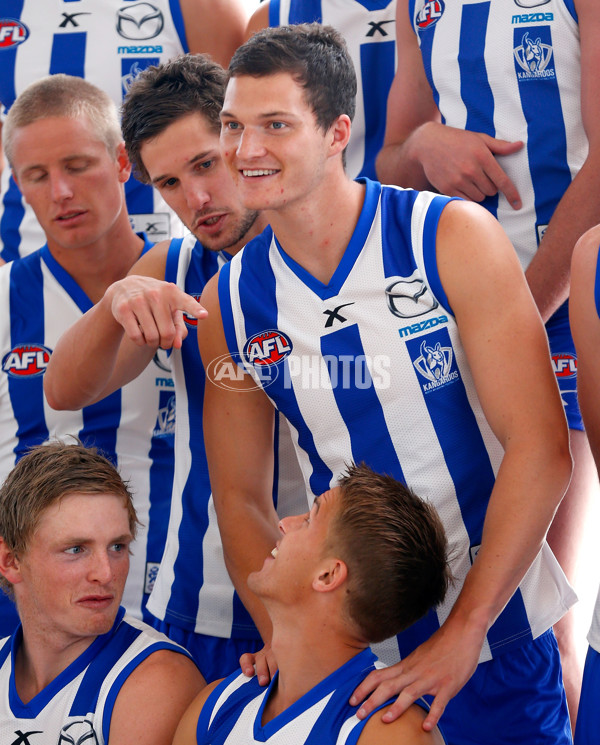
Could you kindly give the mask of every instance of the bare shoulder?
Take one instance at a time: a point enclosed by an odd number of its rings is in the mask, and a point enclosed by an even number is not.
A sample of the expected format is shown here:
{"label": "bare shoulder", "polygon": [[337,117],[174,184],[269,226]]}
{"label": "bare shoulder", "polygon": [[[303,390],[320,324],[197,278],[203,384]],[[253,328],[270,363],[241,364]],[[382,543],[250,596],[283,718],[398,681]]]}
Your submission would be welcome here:
{"label": "bare shoulder", "polygon": [[160,280],[164,280],[165,276],[167,257],[170,245],[170,241],[161,241],[155,245],[138,259],[127,274],[132,275],[138,275],[152,277]]}
{"label": "bare shoulder", "polygon": [[426,711],[414,703],[408,710],[392,723],[385,723],[381,721],[381,717],[389,707],[385,707],[373,714],[367,722],[358,740],[359,745],[444,745],[444,739],[437,727],[429,733],[422,729],[422,725],[426,717]]}
{"label": "bare shoulder", "polygon": [[269,4],[268,0],[266,2],[262,2],[252,15],[249,21],[246,32],[246,40],[258,31],[269,26]]}
{"label": "bare shoulder", "polygon": [[196,745],[196,733],[198,720],[203,707],[211,693],[218,685],[222,679],[213,682],[205,687],[196,697],[192,702],[184,714],[177,728],[173,742],[173,745]]}
{"label": "bare shoulder", "polygon": [[591,271],[595,272],[600,245],[600,225],[596,225],[584,233],[578,240],[574,249],[572,260],[572,268],[576,273]]}
{"label": "bare shoulder", "polygon": [[110,745],[161,745],[172,740],[176,728],[185,711],[194,698],[205,686],[205,682],[194,662],[187,655],[164,649],[151,654],[133,670],[123,685],[116,699],[110,726]]}

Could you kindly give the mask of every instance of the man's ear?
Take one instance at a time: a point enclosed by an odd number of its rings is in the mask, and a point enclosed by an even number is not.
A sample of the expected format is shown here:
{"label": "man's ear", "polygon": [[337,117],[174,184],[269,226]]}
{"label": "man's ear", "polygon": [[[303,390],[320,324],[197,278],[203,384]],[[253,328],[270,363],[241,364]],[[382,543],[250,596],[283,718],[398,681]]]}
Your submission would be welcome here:
{"label": "man's ear", "polygon": [[116,154],[116,158],[119,168],[119,180],[123,183],[127,182],[131,174],[132,166],[126,151],[125,145],[122,141],[117,147]]}
{"label": "man's ear", "polygon": [[20,562],[15,552],[9,548],[2,537],[0,537],[0,574],[5,577],[6,580],[12,584],[17,584],[22,581],[22,577],[20,567]]}
{"label": "man's ear", "polygon": [[316,576],[313,581],[312,586],[315,591],[320,592],[329,592],[337,589],[346,581],[348,574],[348,570],[346,564],[342,560],[334,558],[327,558],[320,565]]}
{"label": "man's ear", "polygon": [[330,138],[330,155],[334,156],[342,152],[346,147],[350,138],[351,130],[351,120],[347,115],[343,114],[338,116],[331,126],[329,132]]}

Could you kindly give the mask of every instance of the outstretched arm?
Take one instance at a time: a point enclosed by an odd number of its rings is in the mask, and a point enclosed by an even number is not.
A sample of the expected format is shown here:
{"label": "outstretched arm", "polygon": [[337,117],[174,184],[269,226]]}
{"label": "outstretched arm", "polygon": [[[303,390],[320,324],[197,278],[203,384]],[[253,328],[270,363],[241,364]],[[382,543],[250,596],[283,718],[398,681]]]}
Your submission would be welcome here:
{"label": "outstretched arm", "polygon": [[443,210],[437,232],[437,259],[440,278],[454,313],[485,417],[505,451],[486,512],[481,547],[447,620],[437,632],[398,665],[372,673],[355,693],[356,704],[379,686],[363,707],[362,716],[394,694],[401,694],[385,715],[390,722],[420,696],[431,693],[435,698],[424,725],[428,730],[437,723],[448,701],[458,692],[474,672],[487,631],[507,603],[542,546],[548,528],[569,482],[571,467],[567,428],[543,327],[510,242],[495,219],[480,206],[465,202],[450,202]]}
{"label": "outstretched arm", "polygon": [[397,71],[388,97],[386,131],[383,147],[377,159],[377,175],[382,182],[420,189],[432,189],[448,195],[463,197],[473,201],[481,201],[487,196],[502,192],[516,210],[521,206],[520,197],[514,185],[497,161],[495,156],[510,154],[522,148],[523,142],[511,142],[493,138],[483,133],[476,133],[454,128],[443,124],[424,70],[419,45],[410,22],[408,0],[398,0],[396,15],[396,41],[398,60]]}
{"label": "outstretched arm", "polygon": [[199,318],[205,313],[197,302],[174,285],[163,281],[168,244],[159,244],[138,260],[127,277],[112,284],[101,300],[76,323],[62,335],[52,355],[44,377],[44,388],[49,405],[58,409],[77,409],[99,400],[137,377],[151,360],[157,348],[179,347],[187,332],[181,312],[185,311]]}

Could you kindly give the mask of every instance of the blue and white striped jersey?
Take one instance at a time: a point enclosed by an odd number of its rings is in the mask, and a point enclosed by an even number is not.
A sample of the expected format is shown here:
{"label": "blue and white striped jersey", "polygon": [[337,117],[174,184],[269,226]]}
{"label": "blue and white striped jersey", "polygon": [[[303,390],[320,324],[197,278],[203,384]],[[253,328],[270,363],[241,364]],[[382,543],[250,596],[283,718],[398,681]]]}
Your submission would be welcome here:
{"label": "blue and white striped jersey", "polygon": [[[177,400],[175,477],[166,547],[148,607],[156,617],[178,627],[210,636],[253,639],[259,637],[257,629],[234,589],[226,568],[210,485],[202,428],[205,376],[197,341],[197,322],[192,318],[188,322],[188,334],[180,350],[172,350],[171,359]],[[229,257],[208,251],[190,235],[185,238],[172,240],[168,252],[165,279],[174,283],[198,300],[208,280]],[[284,515],[307,511],[307,501],[288,430],[285,425],[284,455],[278,458],[278,488],[274,492],[275,503]]]}
{"label": "blue and white striped jersey", "polygon": [[[263,713],[268,699],[277,681],[276,675],[268,688],[259,685],[256,677],[250,678],[238,673],[233,674],[217,686],[211,693],[203,707],[197,725],[197,745],[290,745],[355,745],[368,719],[360,720],[355,716],[358,706],[352,707],[347,703],[353,691],[371,671],[382,666],[370,650],[366,648],[331,674],[286,710],[266,724],[262,724]],[[426,710],[427,704],[421,699],[415,702]]]}
{"label": "blue and white striped jersey", "polygon": [[[85,445],[96,446],[117,465],[123,478],[129,480],[137,513],[142,525],[132,549],[131,565],[123,602],[130,614],[140,617],[151,588],[165,544],[173,476],[175,416],[175,390],[166,354],[156,358],[138,378],[99,402],[78,411],[55,411],[49,407],[43,392],[43,374],[60,335],[92,307],[92,302],[72,278],[54,259],[45,245],[35,253],[0,268],[0,438],[0,481],[5,478],[19,458],[31,447],[54,437],[78,436]],[[12,603],[3,593],[0,599],[0,630],[12,633],[14,621],[7,629],[5,612],[15,619]],[[152,246],[147,240],[144,251]]]}
{"label": "blue and white striped jersey", "polygon": [[517,187],[523,203],[521,210],[514,211],[501,193],[482,202],[499,220],[515,247],[523,268],[528,267],[558,202],[587,157],[588,143],[582,123],[580,91],[580,51],[578,22],[573,0],[551,0],[535,3],[517,3],[510,0],[409,0],[410,18],[418,38],[425,70],[444,123],[452,127],[485,133],[493,137],[525,143],[524,148],[515,154],[497,158],[499,163]]}
{"label": "blue and white striped jersey", "polygon": [[269,0],[269,26],[314,22],[334,26],[344,37],[357,74],[357,104],[350,142],[346,151],[348,173],[352,179],[361,176],[375,179],[375,159],[382,146],[385,131],[387,98],[396,67],[395,24],[396,0]]}
{"label": "blue and white striped jersey", "polygon": [[[133,0],[53,0],[39,3],[32,0],[4,0],[0,6],[0,103],[6,112],[26,86],[48,74],[63,73],[84,78],[108,93],[119,109],[132,81],[143,69],[166,61],[188,51],[182,16],[178,0],[154,0],[150,3]],[[0,255],[6,262],[37,250],[46,240],[32,210],[25,204],[7,166],[2,173],[0,215]],[[154,242],[183,234],[182,223],[151,186],[142,184],[132,176],[126,184],[127,208],[135,231],[147,233]]]}
{"label": "blue and white striped jersey", "polygon": [[[456,324],[437,271],[435,238],[439,216],[449,198],[433,194],[383,186],[367,180],[364,204],[354,234],[335,273],[327,286],[316,280],[283,251],[274,237],[260,235],[220,271],[219,299],[229,351],[263,387],[267,396],[289,421],[308,491],[316,496],[334,485],[348,463],[364,461],[376,471],[391,474],[437,507],[448,536],[454,584],[445,603],[398,637],[399,650],[403,658],[445,621],[480,545],[485,513],[504,452],[483,414]],[[549,548],[545,546],[488,635],[482,651],[481,661],[546,631],[574,601],[574,595]],[[386,665],[395,660],[381,656]]]}
{"label": "blue and white striped jersey", "polygon": [[45,688],[26,704],[22,702],[17,691],[14,678],[15,656],[22,641],[22,628],[18,628],[12,636],[0,642],[0,741],[4,743],[29,742],[25,733],[43,743],[92,743],[99,745],[107,745],[114,704],[119,692],[130,674],[152,653],[164,649],[187,655],[186,651],[162,634],[143,623],[125,615],[121,607],[111,631],[96,638],[91,645]]}

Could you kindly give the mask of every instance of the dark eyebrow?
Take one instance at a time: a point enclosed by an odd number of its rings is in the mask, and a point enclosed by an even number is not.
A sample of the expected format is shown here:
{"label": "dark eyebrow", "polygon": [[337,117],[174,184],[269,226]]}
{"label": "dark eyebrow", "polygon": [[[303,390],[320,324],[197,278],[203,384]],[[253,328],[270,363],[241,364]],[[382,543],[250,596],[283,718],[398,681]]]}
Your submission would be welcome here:
{"label": "dark eyebrow", "polygon": [[[205,160],[215,156],[216,149],[212,148],[208,150],[199,153],[189,160],[186,165],[192,165],[199,161]],[[169,173],[165,173],[155,177],[151,182],[154,185],[160,181],[164,179],[169,177]]]}

